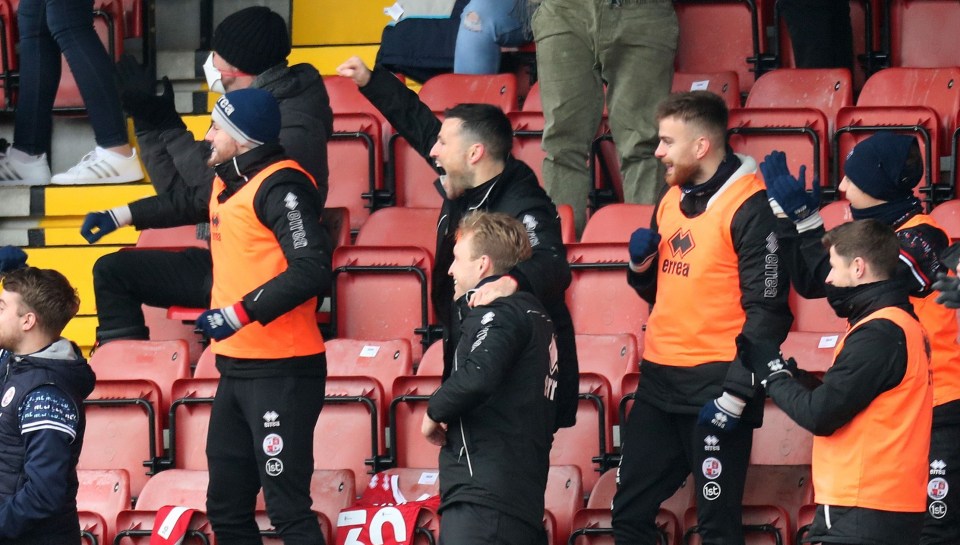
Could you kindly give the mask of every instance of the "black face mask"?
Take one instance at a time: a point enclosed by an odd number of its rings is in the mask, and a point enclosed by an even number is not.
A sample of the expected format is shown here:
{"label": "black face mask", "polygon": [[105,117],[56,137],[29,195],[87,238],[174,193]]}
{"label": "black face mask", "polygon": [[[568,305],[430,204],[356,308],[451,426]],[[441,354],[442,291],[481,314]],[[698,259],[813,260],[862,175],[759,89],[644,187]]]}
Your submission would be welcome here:
{"label": "black face mask", "polygon": [[860,291],[862,286],[852,287],[836,287],[830,284],[825,284],[825,290],[828,302],[839,318],[849,318],[853,311],[852,298]]}

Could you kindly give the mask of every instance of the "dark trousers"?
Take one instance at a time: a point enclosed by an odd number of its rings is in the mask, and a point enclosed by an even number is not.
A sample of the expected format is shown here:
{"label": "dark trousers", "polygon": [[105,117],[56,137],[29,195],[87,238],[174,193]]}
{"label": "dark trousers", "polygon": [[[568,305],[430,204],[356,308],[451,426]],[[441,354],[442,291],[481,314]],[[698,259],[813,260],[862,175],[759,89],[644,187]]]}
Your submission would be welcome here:
{"label": "dark trousers", "polygon": [[207,497],[207,512],[218,542],[234,545],[262,544],[254,516],[256,496],[262,485],[268,516],[286,545],[315,545],[324,543],[319,523],[311,510],[310,484],[313,472],[313,434],[323,403],[325,377],[299,377],[245,378],[221,377],[213,405],[206,448],[210,478]]}
{"label": "dark trousers", "polygon": [[625,427],[618,489],[613,502],[613,525],[615,540],[618,545],[652,545],[657,543],[656,516],[661,503],[671,497],[692,471],[694,476],[699,530],[704,545],[744,545],[742,525],[742,496],[754,431],[746,426],[724,434],[698,425],[696,415],[670,413],[639,400],[632,408]]}
{"label": "dark trousers", "polygon": [[780,0],[779,5],[790,35],[797,68],[844,68],[853,69],[853,47],[849,0]]}
{"label": "dark trousers", "polygon": [[476,504],[460,502],[444,508],[441,516],[439,545],[547,545],[547,536],[543,527],[534,527],[519,519],[492,508]]}
{"label": "dark trousers", "polygon": [[20,85],[15,120],[14,145],[20,150],[36,156],[49,150],[52,132],[52,110],[61,75],[61,51],[71,69],[84,102],[98,145],[105,148],[128,144],[125,121],[115,80],[114,65],[93,27],[93,0],[21,0],[17,13],[19,34],[20,66]]}
{"label": "dark trousers", "polygon": [[921,545],[943,545],[960,543],[960,477],[960,424],[937,425],[932,428],[930,452],[929,456],[930,466],[927,501],[927,511],[921,536]]}
{"label": "dark trousers", "polygon": [[209,308],[212,282],[212,262],[209,250],[193,248],[180,251],[138,250],[119,251],[99,258],[93,269],[94,285],[99,325],[97,331],[97,341],[107,341],[122,338],[148,338],[148,332],[145,326],[141,304],[159,307],[168,307],[174,305],[201,308]]}

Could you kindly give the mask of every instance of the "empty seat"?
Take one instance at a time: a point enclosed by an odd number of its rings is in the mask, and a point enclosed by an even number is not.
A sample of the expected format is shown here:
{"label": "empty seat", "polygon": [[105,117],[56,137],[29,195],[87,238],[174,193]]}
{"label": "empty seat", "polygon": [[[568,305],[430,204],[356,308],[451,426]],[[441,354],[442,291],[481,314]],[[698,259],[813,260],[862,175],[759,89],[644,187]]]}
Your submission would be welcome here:
{"label": "empty seat", "polygon": [[[442,197],[433,184],[438,178],[438,172],[435,168],[433,160],[423,155],[404,138],[395,133],[390,136],[388,143],[388,181],[394,197],[394,203],[398,206],[432,208],[439,208],[442,204]],[[436,114],[438,119],[442,120],[442,114]],[[423,150],[426,155],[430,150]]]}
{"label": "empty seat", "polygon": [[769,397],[765,402],[762,427],[755,429],[753,435],[753,447],[751,452],[750,463],[756,465],[810,465],[812,460],[812,434],[797,424],[778,407]]}
{"label": "empty seat", "polygon": [[583,491],[580,470],[577,466],[551,466],[549,470],[547,484],[545,492],[545,510],[551,514],[555,525],[554,532],[554,545],[565,545],[571,530],[574,516],[583,505]]}
{"label": "empty seat", "polygon": [[328,376],[326,384],[325,403],[317,422],[313,439],[314,465],[315,469],[350,469],[358,479],[365,474],[378,471],[381,467],[385,453],[385,415],[386,399],[379,381],[368,377],[346,377]]}
{"label": "empty seat", "polygon": [[198,239],[196,226],[192,225],[181,226],[168,228],[146,229],[140,231],[137,239],[136,248],[162,249],[170,249],[175,250],[189,247],[202,248],[209,248],[209,242],[203,239]]}
{"label": "empty seat", "polygon": [[96,373],[98,380],[149,380],[157,386],[161,394],[161,404],[157,409],[162,419],[168,413],[170,405],[170,393],[174,380],[191,377],[187,343],[182,340],[158,341],[141,341],[119,340],[103,344],[98,348],[90,358],[90,364]]}
{"label": "empty seat", "polygon": [[340,510],[352,505],[357,496],[356,479],[352,471],[340,469],[341,470],[315,470],[311,482],[310,492],[312,500],[312,510],[322,515],[323,522],[322,527],[330,528],[330,534],[326,536],[326,543],[332,543],[329,539],[335,535],[336,524]]}
{"label": "empty seat", "polygon": [[194,470],[207,470],[206,445],[212,405],[220,379],[199,377],[179,380],[173,385],[172,396],[173,400],[170,415],[170,454],[164,465],[172,468]]}
{"label": "empty seat", "polygon": [[565,204],[561,204],[556,207],[559,220],[560,219],[561,239],[564,244],[577,243],[576,236],[574,214],[572,206]]}
{"label": "empty seat", "polygon": [[534,172],[541,186],[545,185],[542,170],[542,165],[546,154],[541,145],[545,121],[542,111],[521,111],[508,114],[513,130],[513,136],[512,155],[517,159],[527,164]]}
{"label": "empty seat", "polygon": [[788,297],[788,303],[795,318],[790,331],[798,331],[833,334],[846,330],[847,324],[846,320],[837,316],[828,302],[826,298],[808,299],[802,297],[791,287]]}
{"label": "empty seat", "polygon": [[639,350],[636,336],[630,334],[608,335],[588,335],[582,334],[576,336],[576,341],[580,373],[595,373],[604,377],[611,386],[610,397],[605,400],[606,406],[605,410],[611,423],[617,423],[617,410],[618,404],[623,394],[620,389],[623,376],[628,373],[639,371]]}
{"label": "empty seat", "polygon": [[607,470],[612,464],[609,454],[612,450],[612,434],[604,400],[610,397],[610,385],[606,379],[594,373],[581,373],[579,383],[579,398],[575,426],[566,428],[562,428],[556,432],[550,455],[550,465],[575,465],[579,467],[585,492],[591,490],[596,482],[600,473]]}
{"label": "empty seat", "polygon": [[620,243],[590,243],[572,244],[567,247],[567,254],[573,279],[566,293],[566,299],[576,331],[583,334],[614,334],[627,333],[636,334],[641,331],[649,315],[649,304],[640,298],[626,280],[627,261],[629,257],[626,242]]}
{"label": "empty seat", "polygon": [[363,340],[339,338],[326,341],[326,356],[328,376],[347,377],[368,377],[379,381],[388,400],[393,397],[392,386],[395,379],[400,376],[413,375],[413,366],[410,343],[405,339],[382,341]]}
{"label": "empty seat", "polygon": [[936,206],[931,213],[934,220],[946,231],[952,242],[960,241],[960,200],[954,199],[940,203]]}
{"label": "empty seat", "polygon": [[374,208],[385,203],[383,163],[384,165],[383,121],[368,113],[343,113],[335,110],[333,122],[334,130],[327,142],[327,151],[329,175],[329,185],[326,207],[344,207],[350,211],[351,229],[359,229]]}
{"label": "empty seat", "polygon": [[960,48],[960,38],[955,31],[960,25],[960,5],[950,0],[894,0],[887,3],[889,11],[890,47],[890,61],[892,66],[915,67],[944,67],[957,66],[958,60],[956,53]]}
{"label": "empty seat", "polygon": [[762,3],[717,0],[706,2],[677,2],[675,6],[679,22],[680,33],[675,65],[677,70],[682,72],[699,73],[722,71],[733,71],[737,73],[741,89],[748,92],[755,79],[755,72],[760,62],[759,56],[764,53],[765,41],[760,31],[760,22],[766,20],[762,10],[767,7]]}
{"label": "empty seat", "polygon": [[510,73],[488,75],[442,74],[431,78],[424,83],[419,93],[419,99],[434,112],[441,113],[446,109],[462,103],[483,103],[497,106],[506,113],[518,110],[517,82],[515,74]]}
{"label": "empty seat", "polygon": [[649,228],[654,210],[654,205],[648,204],[637,204],[615,203],[603,207],[592,214],[585,225],[581,239],[582,243],[628,243],[633,232],[638,228]]}
{"label": "empty seat", "polygon": [[[135,508],[121,511],[117,518],[117,535],[115,543],[119,545],[145,545],[149,543],[157,511],[166,505],[181,506],[195,510],[187,532],[185,542],[193,538],[194,542],[209,543],[213,542],[213,531],[205,514],[206,504],[206,493],[210,475],[206,471],[168,470],[153,476],[144,488],[137,500]],[[263,508],[262,499],[258,499],[259,506]]]}
{"label": "empty seat", "polygon": [[841,68],[819,69],[808,69],[784,68],[764,73],[756,82],[747,97],[744,108],[814,108],[824,113],[832,130],[837,114],[841,108],[853,105],[853,87],[850,72]]}
{"label": "empty seat", "polygon": [[374,212],[358,233],[355,242],[356,246],[413,246],[423,248],[433,255],[437,242],[437,228],[440,215],[440,208],[389,207]]}
{"label": "empty seat", "polygon": [[393,384],[394,397],[390,405],[389,414],[389,424],[392,440],[390,454],[392,464],[399,467],[434,467],[438,466],[439,448],[428,442],[421,433],[421,426],[429,398],[440,386],[442,378],[438,375],[423,375],[398,377]]}
{"label": "empty seat", "polygon": [[417,367],[416,371],[417,375],[434,376],[442,376],[444,363],[443,360],[443,345],[442,341],[436,341],[425,351]]}
{"label": "empty seat", "polygon": [[700,90],[706,90],[721,96],[729,109],[739,108],[741,104],[741,98],[739,80],[737,73],[733,71],[702,73],[674,72],[672,83],[672,92],[684,92]]}
{"label": "empty seat", "polygon": [[844,200],[829,202],[821,208],[820,213],[824,223],[824,229],[829,230],[843,223],[852,221],[852,214],[849,201]]}
{"label": "empty seat", "polygon": [[835,348],[840,337],[844,334],[845,328],[830,332],[816,332],[790,331],[781,346],[781,352],[785,358],[794,358],[797,362],[799,367],[809,372],[822,375],[832,364]]}
{"label": "empty seat", "polygon": [[376,340],[408,339],[412,344],[414,361],[419,361],[423,349],[436,338],[430,326],[433,320],[429,292],[433,262],[431,251],[420,247],[347,246],[335,249],[333,257],[333,282],[331,294],[331,329],[335,337]]}
{"label": "empty seat", "polygon": [[87,534],[88,538],[94,538],[98,544],[112,544],[116,531],[116,524],[118,512],[131,507],[131,500],[129,474],[124,470],[78,470],[77,474],[79,485],[77,496],[77,507],[80,513],[81,532]]}

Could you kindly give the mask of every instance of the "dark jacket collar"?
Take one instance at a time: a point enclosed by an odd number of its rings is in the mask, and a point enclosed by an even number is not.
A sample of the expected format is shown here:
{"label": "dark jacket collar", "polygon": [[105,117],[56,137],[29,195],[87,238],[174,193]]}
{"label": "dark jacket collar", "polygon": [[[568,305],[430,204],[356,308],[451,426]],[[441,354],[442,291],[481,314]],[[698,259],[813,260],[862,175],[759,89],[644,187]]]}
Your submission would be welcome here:
{"label": "dark jacket collar", "polygon": [[261,145],[215,167],[215,172],[223,181],[227,188],[226,192],[227,196],[234,194],[256,174],[271,164],[286,158],[282,146],[276,142]]}
{"label": "dark jacket collar", "polygon": [[909,301],[909,294],[902,281],[895,279],[881,281],[865,284],[851,288],[839,288],[845,292],[843,304],[849,309],[849,316],[848,321],[852,326],[873,312],[886,307],[897,307],[914,314],[912,305]]}

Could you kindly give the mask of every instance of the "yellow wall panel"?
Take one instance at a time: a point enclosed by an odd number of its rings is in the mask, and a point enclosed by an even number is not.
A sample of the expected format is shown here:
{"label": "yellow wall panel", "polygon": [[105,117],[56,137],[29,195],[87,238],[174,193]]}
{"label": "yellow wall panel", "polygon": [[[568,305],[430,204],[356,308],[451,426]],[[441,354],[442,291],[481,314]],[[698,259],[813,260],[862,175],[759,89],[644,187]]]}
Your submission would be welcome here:
{"label": "yellow wall panel", "polygon": [[336,67],[351,56],[359,56],[368,66],[373,67],[379,46],[375,45],[371,46],[345,45],[347,46],[300,47],[293,48],[288,58],[289,64],[305,63],[312,64],[323,76],[336,75]]}
{"label": "yellow wall panel", "polygon": [[393,4],[394,0],[292,0],[292,41],[294,46],[312,45],[359,44],[375,44],[380,42],[382,30],[390,18],[383,13],[383,9]]}

